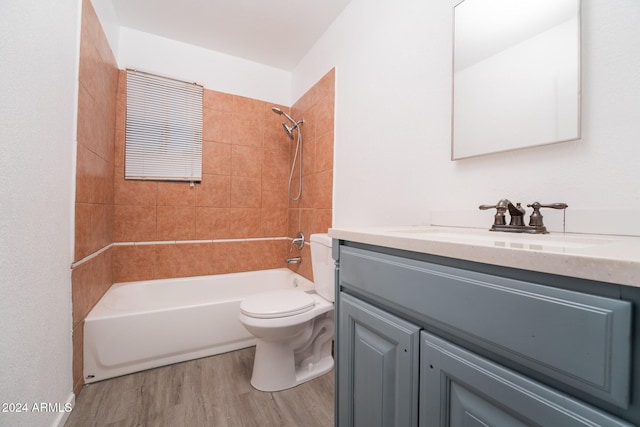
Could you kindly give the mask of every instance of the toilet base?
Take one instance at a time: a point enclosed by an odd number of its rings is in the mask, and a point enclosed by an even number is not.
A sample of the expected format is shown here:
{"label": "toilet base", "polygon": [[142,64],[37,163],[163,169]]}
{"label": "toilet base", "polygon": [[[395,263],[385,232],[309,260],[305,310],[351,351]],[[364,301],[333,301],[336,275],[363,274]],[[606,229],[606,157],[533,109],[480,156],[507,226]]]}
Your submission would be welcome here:
{"label": "toilet base", "polygon": [[269,392],[288,389],[320,376],[330,371],[334,365],[333,357],[329,354],[321,358],[315,363],[310,363],[306,366],[302,366],[296,367],[293,350],[287,345],[260,340],[258,340],[254,361],[254,365],[251,380],[251,385],[258,390]]}

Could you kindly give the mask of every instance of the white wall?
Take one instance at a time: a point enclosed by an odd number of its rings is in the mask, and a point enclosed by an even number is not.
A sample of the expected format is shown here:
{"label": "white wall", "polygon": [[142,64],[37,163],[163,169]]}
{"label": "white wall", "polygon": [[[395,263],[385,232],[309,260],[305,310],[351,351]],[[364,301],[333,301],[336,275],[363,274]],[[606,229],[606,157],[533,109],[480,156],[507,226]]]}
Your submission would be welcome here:
{"label": "white wall", "polygon": [[427,27],[427,2],[415,1],[353,0],[293,72],[293,98],[297,99],[316,81],[335,65],[336,69],[336,87],[334,165],[334,226],[424,223],[428,221],[428,207],[427,188],[430,184],[428,167],[430,152],[427,135],[435,135],[434,127],[439,127],[438,117],[447,106],[437,104],[432,100],[445,98],[449,88],[437,84],[448,76],[443,67],[429,61],[438,51],[438,46],[429,46],[428,39],[433,30]]}
{"label": "white wall", "polygon": [[0,142],[2,149],[0,160],[0,279],[0,402],[27,403],[28,413],[0,413],[0,426],[53,426],[65,416],[64,412],[32,412],[34,404],[47,403],[62,405],[72,400],[71,289],[70,265],[72,261],[75,136],[80,10],[80,0],[45,2],[35,0],[11,0],[3,2],[0,17],[0,118]]}
{"label": "white wall", "polygon": [[118,58],[119,37],[120,31],[120,25],[113,4],[112,0],[91,0],[91,2],[107,39],[115,58]]}
{"label": "white wall", "polygon": [[[636,0],[582,0],[583,47],[582,70],[582,140],[450,162],[452,0],[418,1],[353,0],[293,72],[293,100],[298,97],[332,66],[336,65],[336,103],[334,201],[334,226],[343,226],[427,223],[487,227],[491,226],[493,213],[476,210],[479,204],[494,203],[505,197],[515,202],[565,202],[569,204],[566,214],[567,231],[640,234],[640,168],[637,164],[640,156],[640,80],[637,75],[640,63],[640,3]],[[562,227],[562,212],[547,210],[544,214],[548,226],[556,231]]]}
{"label": "white wall", "polygon": [[209,89],[286,105],[291,105],[290,73],[282,70],[235,57],[121,26],[120,30],[118,52],[118,68],[123,69],[128,67],[188,81],[194,81]]}

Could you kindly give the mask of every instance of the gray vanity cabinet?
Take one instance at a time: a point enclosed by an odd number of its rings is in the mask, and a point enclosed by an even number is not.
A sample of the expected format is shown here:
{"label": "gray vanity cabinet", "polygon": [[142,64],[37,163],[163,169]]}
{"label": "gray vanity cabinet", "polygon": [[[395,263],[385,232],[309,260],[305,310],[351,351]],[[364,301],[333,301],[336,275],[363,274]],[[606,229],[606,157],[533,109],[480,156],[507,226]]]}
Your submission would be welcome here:
{"label": "gray vanity cabinet", "polygon": [[575,279],[568,290],[562,287],[573,279],[495,268],[422,254],[334,240],[336,271],[337,364],[336,420],[339,427],[404,426],[440,427],[477,426],[509,427],[520,426],[633,426],[621,418],[640,421],[640,399],[632,393],[638,367],[633,355],[632,302],[618,298],[606,283],[596,285]]}
{"label": "gray vanity cabinet", "polygon": [[417,426],[418,398],[419,327],[366,303],[348,295],[342,295],[340,299],[340,331],[337,346],[342,366],[338,381],[338,387],[344,396],[348,396],[340,407],[339,418],[339,425],[352,426],[382,427],[389,426]]}

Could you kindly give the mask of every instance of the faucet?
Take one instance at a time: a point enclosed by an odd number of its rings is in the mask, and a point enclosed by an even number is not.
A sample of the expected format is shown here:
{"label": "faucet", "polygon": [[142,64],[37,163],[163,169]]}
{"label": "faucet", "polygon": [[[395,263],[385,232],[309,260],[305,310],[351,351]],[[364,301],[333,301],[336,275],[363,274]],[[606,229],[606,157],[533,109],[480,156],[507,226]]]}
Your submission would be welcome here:
{"label": "faucet", "polygon": [[517,203],[515,206],[509,201],[507,207],[511,217],[510,226],[524,226],[524,222],[523,218],[526,211],[522,206],[521,208],[521,203]]}
{"label": "faucet", "polygon": [[[496,212],[494,219],[494,223],[489,231],[497,231],[540,234],[547,234],[548,232],[543,223],[543,217],[540,212],[540,208],[566,209],[569,206],[565,203],[542,204],[538,202],[526,205],[533,208],[528,227],[524,223],[524,217],[526,210],[518,203],[514,204],[507,199],[502,199],[495,205],[480,205],[479,210],[485,210],[495,208]],[[506,225],[505,214],[508,209],[511,218],[509,225]]]}

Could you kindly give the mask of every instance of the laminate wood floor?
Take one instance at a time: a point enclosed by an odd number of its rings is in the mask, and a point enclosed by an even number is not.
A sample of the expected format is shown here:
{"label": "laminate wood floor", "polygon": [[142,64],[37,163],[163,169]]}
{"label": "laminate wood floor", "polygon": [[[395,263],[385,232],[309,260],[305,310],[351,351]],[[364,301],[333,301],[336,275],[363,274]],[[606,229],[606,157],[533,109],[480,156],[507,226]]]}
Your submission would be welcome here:
{"label": "laminate wood floor", "polygon": [[259,392],[250,385],[255,347],[145,371],[86,385],[79,395],[65,427],[127,427],[131,426],[160,427],[202,426],[223,427],[249,426],[262,427],[328,427],[334,425],[334,371],[291,389],[278,392]]}

